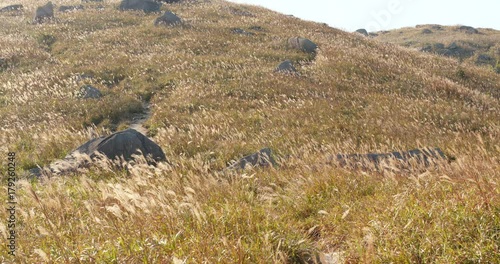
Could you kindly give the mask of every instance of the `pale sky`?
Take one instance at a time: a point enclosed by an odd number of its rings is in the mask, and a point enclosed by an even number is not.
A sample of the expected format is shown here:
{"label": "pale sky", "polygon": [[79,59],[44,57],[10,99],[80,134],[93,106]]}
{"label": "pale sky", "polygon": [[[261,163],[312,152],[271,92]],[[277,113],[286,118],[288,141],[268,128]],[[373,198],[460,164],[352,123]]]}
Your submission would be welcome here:
{"label": "pale sky", "polygon": [[463,25],[484,28],[492,28],[500,30],[500,0],[476,0],[472,1],[458,0],[228,0],[231,2],[257,5],[286,14],[293,15],[302,19],[326,23],[330,26],[348,31],[353,31],[363,27],[370,31],[375,31],[414,26],[420,24]]}

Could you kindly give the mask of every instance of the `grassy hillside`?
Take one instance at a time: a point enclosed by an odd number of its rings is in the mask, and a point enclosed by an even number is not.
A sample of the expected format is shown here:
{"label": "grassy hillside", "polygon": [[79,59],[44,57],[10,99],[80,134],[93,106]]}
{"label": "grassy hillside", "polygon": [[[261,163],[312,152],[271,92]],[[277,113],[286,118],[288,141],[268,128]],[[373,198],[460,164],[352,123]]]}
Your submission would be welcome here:
{"label": "grassy hillside", "polygon": [[500,74],[500,31],[487,28],[482,28],[476,29],[465,26],[419,25],[413,28],[404,28],[395,30],[378,32],[376,38],[381,41],[392,43],[408,47],[457,59],[467,64],[472,64],[487,67]]}
{"label": "grassy hillside", "polygon": [[[17,182],[17,258],[9,256],[4,242],[0,247],[1,261],[25,263],[56,262],[138,263],[262,263],[341,262],[493,263],[499,261],[500,194],[499,181],[500,161],[500,76],[490,69],[374,40],[260,8],[217,1],[163,5],[162,10],[171,10],[184,20],[184,25],[173,27],[153,27],[157,14],[117,11],[118,1],[85,4],[85,10],[56,14],[55,20],[39,25],[30,24],[37,1],[9,0],[1,4],[23,3],[25,11],[0,14],[0,57],[4,66],[0,68],[0,145],[2,176],[7,178],[8,152],[15,152],[17,173],[58,160],[92,137],[128,127],[134,115],[145,111],[144,104],[149,103],[152,115],[145,123],[150,137],[162,147],[171,163],[152,168],[141,162],[127,170],[108,162],[67,176],[32,182],[22,179]],[[440,147],[451,160],[429,168],[417,167],[408,170],[360,171],[338,167],[329,157],[338,153],[386,152],[429,146]],[[229,162],[266,146],[274,149],[280,167],[220,174]],[[316,57],[288,48],[287,39],[296,36],[309,38],[320,46]],[[74,95],[83,84],[92,84],[105,94],[101,99],[81,99]],[[296,77],[272,72],[285,58],[293,61],[300,74]],[[233,34],[233,28],[241,28],[254,35]],[[0,222],[0,229],[6,238],[7,221]],[[8,219],[8,211],[2,210],[0,218]],[[76,2],[53,1],[56,6]],[[6,179],[2,191],[7,199]]]}

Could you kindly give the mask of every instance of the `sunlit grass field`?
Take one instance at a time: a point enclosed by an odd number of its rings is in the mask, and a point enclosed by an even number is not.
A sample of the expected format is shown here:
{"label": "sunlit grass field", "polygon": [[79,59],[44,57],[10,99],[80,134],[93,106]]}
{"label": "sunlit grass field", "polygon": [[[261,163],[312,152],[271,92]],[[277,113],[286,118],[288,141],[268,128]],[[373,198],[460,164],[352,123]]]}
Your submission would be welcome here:
{"label": "sunlit grass field", "polygon": [[[38,0],[5,0],[0,5],[22,3],[25,11],[0,14],[0,142],[2,177],[7,178],[7,152],[16,152],[17,175],[37,166],[45,166],[61,158],[91,138],[129,127],[132,115],[143,112],[144,103],[150,104],[151,116],[144,125],[152,139],[162,147],[170,163],[151,168],[142,161],[126,169],[109,161],[66,175],[34,182],[21,177],[17,183],[17,257],[7,255],[7,220],[1,220],[0,260],[7,263],[307,263],[498,263],[500,259],[500,139],[500,75],[487,67],[424,53],[259,8],[215,0],[162,5],[162,11],[171,10],[184,20],[182,26],[153,27],[157,14],[117,11],[118,0],[86,4],[83,11],[55,14],[56,19],[39,25],[31,24]],[[385,170],[358,170],[338,166],[330,157],[339,153],[387,152],[421,147],[440,147],[449,159],[434,166],[400,169],[389,165]],[[232,161],[265,147],[271,147],[280,166],[227,173],[222,171]],[[307,37],[320,46],[316,56],[288,48],[288,37]],[[103,98],[83,100],[74,94],[86,83],[101,89]],[[298,76],[274,73],[275,66],[289,58],[300,72]],[[255,35],[234,35],[232,28],[241,28]],[[249,12],[254,16],[242,16],[229,7]],[[7,184],[5,179],[1,195],[7,199]],[[54,5],[81,3],[53,0]],[[8,219],[8,211],[1,210],[0,219]]]}

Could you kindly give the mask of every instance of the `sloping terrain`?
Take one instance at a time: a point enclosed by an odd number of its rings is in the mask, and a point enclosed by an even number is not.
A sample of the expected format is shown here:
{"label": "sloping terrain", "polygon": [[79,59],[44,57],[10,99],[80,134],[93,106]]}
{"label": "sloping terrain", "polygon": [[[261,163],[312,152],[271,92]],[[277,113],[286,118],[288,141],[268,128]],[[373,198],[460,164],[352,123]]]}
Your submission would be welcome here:
{"label": "sloping terrain", "polygon": [[419,25],[413,28],[404,28],[395,30],[378,32],[376,36],[378,40],[417,49],[424,52],[433,53],[456,59],[466,63],[482,66],[489,68],[500,74],[500,31],[487,28],[475,28],[467,26],[444,26],[431,24],[429,25]]}
{"label": "sloping terrain", "polygon": [[[498,180],[500,168],[500,76],[488,68],[462,64],[454,59],[429,54],[334,29],[321,24],[304,21],[257,7],[238,5],[216,0],[162,5],[161,11],[172,10],[184,23],[174,26],[153,26],[159,14],[117,10],[118,1],[84,3],[84,9],[66,13],[56,12],[55,19],[41,24],[32,24],[34,11],[41,2],[7,0],[2,5],[23,3],[23,11],[0,13],[0,100],[2,175],[7,176],[7,152],[15,152],[18,174],[61,158],[91,138],[129,127],[136,116],[149,117],[144,124],[151,139],[160,145],[170,162],[153,167],[141,162],[127,168],[107,162],[68,175],[32,182],[21,178],[17,183],[17,258],[11,257],[2,242],[1,261],[38,262],[165,263],[185,260],[189,263],[294,263],[320,261],[324,263],[347,262],[494,263],[499,257],[500,195]],[[389,152],[422,147],[440,147],[450,159],[435,166],[363,171],[338,166],[330,157],[339,153]],[[233,160],[269,146],[276,156],[279,167],[220,173]],[[315,56],[288,47],[289,37],[306,37],[320,46]],[[83,85],[91,85],[103,92],[101,97],[84,99],[76,95]],[[276,73],[274,69],[287,58],[294,63],[298,75]],[[7,239],[6,221],[0,223],[0,229]],[[56,5],[81,3],[69,1],[52,1]],[[9,212],[3,210],[0,217],[7,220]]]}

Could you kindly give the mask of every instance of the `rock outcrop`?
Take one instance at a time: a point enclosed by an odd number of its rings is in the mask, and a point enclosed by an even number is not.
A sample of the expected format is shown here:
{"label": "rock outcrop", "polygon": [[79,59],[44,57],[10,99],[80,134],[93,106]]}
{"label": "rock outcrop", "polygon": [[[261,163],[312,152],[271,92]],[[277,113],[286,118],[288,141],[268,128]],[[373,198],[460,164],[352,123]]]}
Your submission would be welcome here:
{"label": "rock outcrop", "polygon": [[296,74],[297,72],[297,71],[293,65],[293,64],[290,60],[286,60],[279,64],[275,70],[275,72],[283,73],[288,74]]}
{"label": "rock outcrop", "polygon": [[88,99],[90,98],[95,99],[102,97],[102,94],[99,89],[96,88],[90,85],[85,85],[81,87],[77,95],[79,98]]}
{"label": "rock outcrop", "polygon": [[129,129],[114,133],[106,137],[101,137],[90,140],[76,149],[71,155],[76,153],[89,155],[92,159],[96,157],[96,152],[103,154],[109,159],[111,160],[122,157],[125,161],[129,161],[133,159],[133,155],[141,153],[147,159],[149,164],[154,164],[161,161],[167,161],[166,157],[162,149],[154,142],[144,135],[133,129]]}
{"label": "rock outcrop", "polygon": [[272,156],[272,152],[270,148],[265,148],[260,150],[260,151],[244,157],[242,158],[238,161],[227,168],[227,169],[232,170],[245,169],[248,167],[272,167],[277,165],[275,161]]}
{"label": "rock outcrop", "polygon": [[41,23],[45,21],[46,20],[54,18],[54,7],[52,3],[53,2],[48,2],[46,5],[38,7],[36,10],[34,18],[34,22],[37,23]]}
{"label": "rock outcrop", "polygon": [[168,162],[166,157],[161,147],[144,135],[133,129],[128,129],[123,131],[117,132],[110,135],[92,139],[80,146],[69,154],[62,160],[55,161],[45,168],[34,168],[29,171],[30,177],[40,177],[44,175],[62,175],[88,165],[89,160],[80,158],[87,155],[91,162],[101,158],[106,158],[111,160],[120,159],[127,161],[133,160],[135,155],[142,155],[150,165],[155,165],[159,162]]}
{"label": "rock outcrop", "polygon": [[366,29],[359,29],[354,32],[356,32],[365,36],[368,36],[369,35]]}
{"label": "rock outcrop", "polygon": [[308,39],[300,37],[293,37],[288,40],[288,43],[291,48],[292,48],[303,51],[309,53],[316,53],[316,51],[318,47],[315,43]]}
{"label": "rock outcrop", "polygon": [[164,25],[167,26],[171,26],[180,25],[182,22],[180,18],[176,15],[170,11],[166,11],[163,15],[155,19],[154,24],[156,26]]}
{"label": "rock outcrop", "polygon": [[159,12],[161,4],[157,2],[150,0],[122,0],[118,8],[123,11],[130,10],[143,11],[146,13]]}
{"label": "rock outcrop", "polygon": [[468,26],[460,26],[458,29],[458,31],[463,32],[467,34],[478,34],[479,32],[478,30],[472,27]]}
{"label": "rock outcrop", "polygon": [[19,4],[14,4],[16,5],[12,5],[6,6],[2,8],[0,8],[0,13],[5,12],[18,11],[23,9],[23,5]]}
{"label": "rock outcrop", "polygon": [[435,161],[440,160],[444,160],[446,157],[440,148],[425,148],[423,149],[415,149],[402,152],[380,153],[356,154],[338,154],[336,157],[337,162],[342,166],[351,166],[355,168],[367,168],[374,167],[378,169],[383,162],[387,163],[394,162],[400,165],[407,165],[412,162],[421,166],[430,166]]}

